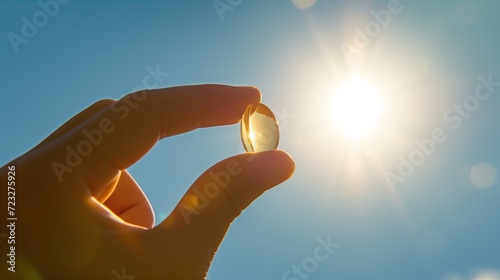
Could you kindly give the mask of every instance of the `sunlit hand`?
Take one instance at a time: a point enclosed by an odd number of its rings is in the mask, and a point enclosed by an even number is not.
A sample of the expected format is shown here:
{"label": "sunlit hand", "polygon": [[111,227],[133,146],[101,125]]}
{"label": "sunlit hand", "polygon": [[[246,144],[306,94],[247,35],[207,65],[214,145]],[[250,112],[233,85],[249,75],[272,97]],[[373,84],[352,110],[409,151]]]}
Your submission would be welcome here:
{"label": "sunlit hand", "polygon": [[[215,85],[199,85],[144,91],[128,95],[118,101],[108,100],[99,101],[72,118],[32,150],[1,168],[2,182],[6,182],[7,166],[16,166],[16,273],[11,273],[2,268],[2,276],[24,279],[121,279],[181,279],[204,279],[216,251],[232,221],[254,200],[267,190],[289,178],[294,170],[294,161],[283,151],[271,151],[253,154],[247,153],[225,159],[211,167],[196,180],[167,219],[153,229],[154,217],[150,204],[141,189],[126,170],[150,150],[160,139],[190,131],[199,128],[237,123],[248,104],[260,102],[260,93],[256,88]],[[2,198],[2,221],[6,220],[6,200]],[[158,182],[158,188],[172,187],[166,182]],[[169,163],[175,168],[175,159],[171,159]],[[2,250],[6,249],[2,240]]]}

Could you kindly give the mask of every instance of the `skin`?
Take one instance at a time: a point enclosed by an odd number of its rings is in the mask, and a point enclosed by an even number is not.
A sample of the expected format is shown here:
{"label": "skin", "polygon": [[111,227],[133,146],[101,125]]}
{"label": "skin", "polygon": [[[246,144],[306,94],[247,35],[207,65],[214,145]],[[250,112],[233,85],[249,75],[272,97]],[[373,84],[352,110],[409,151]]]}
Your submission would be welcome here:
{"label": "skin", "polygon": [[[185,279],[205,279],[212,260],[232,221],[254,200],[266,191],[291,177],[295,167],[293,160],[284,152],[276,150],[258,153],[246,153],[225,159],[212,166],[195,181],[169,216],[154,228],[154,216],[150,203],[138,185],[126,170],[143,156],[161,139],[205,127],[233,124],[238,122],[247,105],[260,102],[260,92],[255,87],[236,87],[220,85],[196,85],[144,91],[126,96],[119,100],[101,100],[76,115],[30,151],[0,168],[2,184],[7,181],[8,166],[15,166],[16,198],[16,273],[1,269],[2,278],[35,279],[111,279],[120,275],[125,279]],[[101,140],[74,168],[57,176],[54,170],[54,161],[66,165],[67,147],[75,148],[86,139],[82,131],[94,131],[102,126],[103,119],[107,129],[114,128],[110,133],[104,133]],[[211,175],[229,171],[240,170],[229,177],[228,183],[202,207],[195,193],[214,181]],[[0,214],[3,222],[7,220],[7,200],[2,198]],[[2,261],[8,252],[5,239],[1,239]],[[179,205],[184,209],[195,209],[186,217],[186,212],[181,211]],[[164,183],[158,183],[158,188],[170,187]],[[7,193],[7,188],[2,188],[2,197]],[[128,114],[118,108],[129,108]],[[175,159],[171,159],[172,168],[175,168]]]}

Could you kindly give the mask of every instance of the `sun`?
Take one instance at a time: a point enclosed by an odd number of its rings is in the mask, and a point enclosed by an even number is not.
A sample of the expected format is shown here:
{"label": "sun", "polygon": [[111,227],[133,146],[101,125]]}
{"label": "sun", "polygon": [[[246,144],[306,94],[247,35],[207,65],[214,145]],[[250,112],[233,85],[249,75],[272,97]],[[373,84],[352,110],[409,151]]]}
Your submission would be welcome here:
{"label": "sun", "polygon": [[331,109],[331,114],[334,121],[338,128],[342,130],[351,140],[359,140],[365,137],[371,133],[377,128],[382,112],[382,101],[377,89],[365,81],[358,79],[353,79],[336,91],[333,97]]}

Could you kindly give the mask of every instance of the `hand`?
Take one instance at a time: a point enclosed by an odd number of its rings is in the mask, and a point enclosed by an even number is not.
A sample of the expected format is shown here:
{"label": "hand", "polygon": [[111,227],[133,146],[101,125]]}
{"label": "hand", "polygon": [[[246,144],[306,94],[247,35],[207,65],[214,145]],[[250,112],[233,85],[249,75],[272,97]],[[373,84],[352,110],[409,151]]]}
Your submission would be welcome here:
{"label": "hand", "polygon": [[[267,190],[289,178],[294,170],[294,161],[285,153],[277,150],[258,153],[246,153],[225,159],[211,167],[196,180],[169,216],[153,229],[154,217],[150,204],[141,189],[126,170],[150,150],[158,140],[199,128],[237,123],[248,104],[260,102],[260,93],[256,88],[215,85],[198,85],[143,91],[128,95],[118,101],[101,100],[76,115],[30,151],[1,168],[2,178],[7,174],[7,166],[16,166],[16,273],[5,272],[7,277],[39,279],[112,279],[115,275],[134,276],[138,279],[204,279],[216,251],[232,221],[255,199]],[[2,221],[6,220],[6,211],[1,210]],[[164,188],[167,184],[161,183],[156,187]],[[2,210],[4,206],[6,200],[2,199]]]}

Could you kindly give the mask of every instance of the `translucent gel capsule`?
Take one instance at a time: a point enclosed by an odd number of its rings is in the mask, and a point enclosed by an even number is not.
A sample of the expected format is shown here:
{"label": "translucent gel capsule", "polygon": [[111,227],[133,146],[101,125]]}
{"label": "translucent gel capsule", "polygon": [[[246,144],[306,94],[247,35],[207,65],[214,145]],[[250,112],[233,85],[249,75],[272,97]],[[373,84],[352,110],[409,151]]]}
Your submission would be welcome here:
{"label": "translucent gel capsule", "polygon": [[279,141],[279,127],[276,119],[273,113],[266,105],[260,103],[258,104],[252,104],[247,107],[242,117],[240,125],[241,131],[241,136],[244,147],[247,152],[258,152],[276,149]]}

